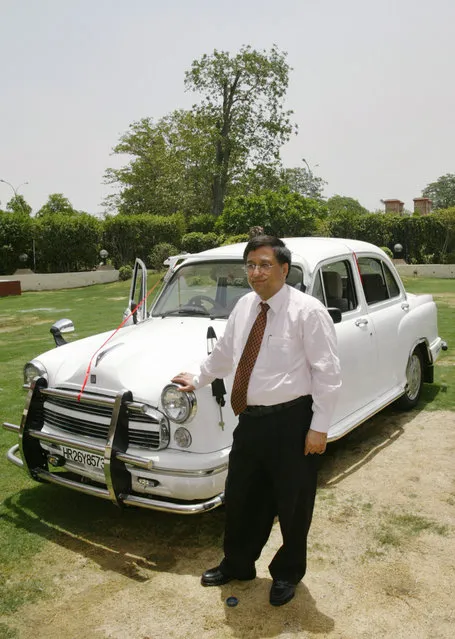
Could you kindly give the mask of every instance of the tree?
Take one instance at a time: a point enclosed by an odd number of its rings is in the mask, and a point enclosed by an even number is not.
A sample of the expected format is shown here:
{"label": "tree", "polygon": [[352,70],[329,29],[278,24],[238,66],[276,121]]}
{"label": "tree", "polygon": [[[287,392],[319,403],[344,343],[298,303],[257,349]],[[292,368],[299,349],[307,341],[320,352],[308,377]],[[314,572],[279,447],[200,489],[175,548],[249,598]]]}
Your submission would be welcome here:
{"label": "tree", "polygon": [[455,206],[455,174],[448,173],[440,177],[435,182],[429,183],[422,192],[422,195],[431,199],[432,201],[433,209],[446,209]]}
{"label": "tree", "polygon": [[47,201],[39,210],[36,215],[37,218],[43,217],[49,215],[57,214],[70,215],[78,214],[79,212],[74,209],[68,199],[62,194],[58,193],[50,194]]}
{"label": "tree", "polygon": [[292,168],[283,168],[280,172],[280,177],[283,184],[289,187],[292,192],[296,192],[303,196],[317,200],[322,200],[323,191],[327,182],[314,174],[312,170],[308,167],[296,167]]}
{"label": "tree", "polygon": [[368,213],[368,210],[361,205],[358,200],[350,197],[335,195],[327,200],[327,206],[330,215],[352,215]]}
{"label": "tree", "polygon": [[248,169],[258,164],[268,167],[279,165],[279,149],[289,138],[294,128],[290,121],[291,111],[285,111],[283,105],[288,84],[289,66],[286,61],[286,55],[273,46],[270,51],[256,51],[249,46],[245,46],[232,58],[228,52],[215,50],[211,56],[204,54],[200,60],[195,60],[185,77],[185,88],[202,94],[202,103],[192,108],[208,123],[212,140],[212,151],[214,160],[212,179],[212,213],[217,216],[222,213],[229,186],[239,181]]}
{"label": "tree", "polygon": [[120,169],[107,169],[105,176],[106,183],[120,186],[120,193],[108,197],[105,203],[109,209],[117,209],[120,213],[129,215],[146,213],[169,215],[179,211],[187,213],[203,213],[209,211],[211,202],[210,177],[213,171],[213,160],[209,151],[211,142],[208,124],[201,115],[191,111],[177,110],[154,123],[151,118],[145,118],[132,124],[114,149],[114,154],[127,154],[132,158],[127,166]]}
{"label": "tree", "polygon": [[259,194],[231,197],[227,198],[225,209],[215,224],[217,228],[227,234],[232,235],[247,233],[251,227],[258,226],[263,228],[265,233],[285,237],[314,235],[318,229],[317,221],[326,215],[326,206],[322,203],[302,196],[295,192],[291,192],[288,187],[284,186],[277,190],[264,190]]}
{"label": "tree", "polygon": [[7,211],[18,214],[23,214],[28,216],[32,213],[32,208],[26,201],[23,195],[19,194],[15,194],[7,204],[6,209]]}

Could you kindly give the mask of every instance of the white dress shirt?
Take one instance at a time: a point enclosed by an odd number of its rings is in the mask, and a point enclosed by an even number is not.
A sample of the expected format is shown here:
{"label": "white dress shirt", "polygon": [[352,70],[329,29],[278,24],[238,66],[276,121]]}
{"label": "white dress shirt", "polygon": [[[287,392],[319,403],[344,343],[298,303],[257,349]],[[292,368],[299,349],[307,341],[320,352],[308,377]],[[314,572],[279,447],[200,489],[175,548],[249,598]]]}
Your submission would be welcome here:
{"label": "white dress shirt", "polygon": [[[274,296],[267,300],[268,305],[267,322],[262,343],[250,379],[247,394],[247,404],[251,406],[260,405],[273,405],[289,401],[304,395],[312,395],[313,407],[312,429],[321,432],[328,432],[341,383],[340,368],[336,345],[336,335],[333,322],[326,309],[320,301],[285,284]],[[240,298],[229,318],[224,335],[218,340],[211,354],[201,365],[200,375],[194,378],[194,387],[199,388],[210,383],[216,378],[223,378],[236,369],[251,328],[260,310],[261,299],[254,291]]]}

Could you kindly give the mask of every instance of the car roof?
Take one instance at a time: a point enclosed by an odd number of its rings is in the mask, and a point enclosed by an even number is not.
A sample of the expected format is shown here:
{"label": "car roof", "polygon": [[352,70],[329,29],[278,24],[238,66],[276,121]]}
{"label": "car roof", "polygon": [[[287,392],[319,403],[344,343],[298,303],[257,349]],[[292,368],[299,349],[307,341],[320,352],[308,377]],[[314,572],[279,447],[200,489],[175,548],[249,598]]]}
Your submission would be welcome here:
{"label": "car roof", "polygon": [[[370,243],[358,240],[339,238],[315,237],[305,237],[295,238],[282,238],[286,245],[291,251],[293,260],[305,263],[311,273],[318,263],[326,259],[353,253],[359,253],[372,252],[384,255],[382,251],[376,246]],[[209,260],[238,259],[242,257],[246,246],[246,242],[219,247],[188,256],[188,261],[199,260]]]}

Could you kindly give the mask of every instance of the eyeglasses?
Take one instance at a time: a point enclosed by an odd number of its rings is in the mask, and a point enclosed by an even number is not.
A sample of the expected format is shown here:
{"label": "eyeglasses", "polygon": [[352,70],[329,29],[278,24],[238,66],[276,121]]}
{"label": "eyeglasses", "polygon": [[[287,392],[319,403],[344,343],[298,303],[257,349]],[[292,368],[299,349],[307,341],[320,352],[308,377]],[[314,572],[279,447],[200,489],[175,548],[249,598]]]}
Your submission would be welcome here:
{"label": "eyeglasses", "polygon": [[274,265],[269,263],[265,263],[257,264],[251,262],[247,262],[244,267],[245,272],[248,274],[252,274],[255,270],[256,269],[261,273],[265,274],[269,274]]}

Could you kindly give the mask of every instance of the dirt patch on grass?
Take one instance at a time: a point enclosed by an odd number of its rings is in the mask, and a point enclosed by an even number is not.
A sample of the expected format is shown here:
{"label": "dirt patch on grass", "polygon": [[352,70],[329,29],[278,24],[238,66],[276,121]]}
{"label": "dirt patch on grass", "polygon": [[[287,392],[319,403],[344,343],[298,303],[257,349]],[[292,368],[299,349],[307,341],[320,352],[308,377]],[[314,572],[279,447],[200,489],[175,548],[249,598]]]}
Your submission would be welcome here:
{"label": "dirt patch on grass", "polygon": [[[69,526],[36,557],[30,572],[46,577],[53,584],[46,599],[25,605],[12,616],[0,617],[0,629],[8,627],[13,636],[28,638],[115,639],[201,639],[291,637],[347,639],[453,639],[455,619],[455,511],[455,414],[450,412],[412,413],[404,415],[390,411],[371,420],[339,442],[331,445],[324,461],[311,535],[308,572],[293,601],[278,609],[268,604],[270,580],[266,567],[281,541],[277,524],[257,566],[259,575],[254,582],[233,582],[220,588],[201,588],[200,573],[220,560],[220,543],[224,513],[220,510],[188,521],[151,512],[145,515],[148,529],[133,534],[126,524],[135,513],[127,510],[109,530],[98,526],[93,534],[75,535]],[[224,601],[232,594],[239,598],[238,607],[228,608]],[[168,526],[168,533],[157,534],[158,526]]]}
{"label": "dirt patch on grass", "polygon": [[444,303],[450,307],[455,307],[455,293],[446,293],[442,294],[433,294],[433,297],[435,301]]}
{"label": "dirt patch on grass", "polygon": [[43,319],[35,315],[25,315],[20,317],[20,320],[18,320],[17,316],[6,316],[0,317],[0,333],[8,333],[20,331],[31,327],[36,325],[49,324],[49,319]]}

